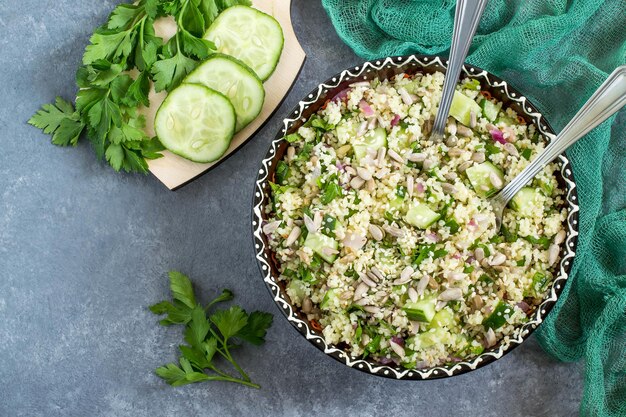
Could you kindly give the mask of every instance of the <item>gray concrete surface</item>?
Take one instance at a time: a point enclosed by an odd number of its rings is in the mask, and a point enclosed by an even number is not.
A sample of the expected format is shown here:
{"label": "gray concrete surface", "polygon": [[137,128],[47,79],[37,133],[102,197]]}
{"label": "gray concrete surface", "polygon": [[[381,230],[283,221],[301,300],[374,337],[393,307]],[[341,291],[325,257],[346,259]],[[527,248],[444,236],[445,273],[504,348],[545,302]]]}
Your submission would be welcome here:
{"label": "gray concrete surface", "polygon": [[[317,83],[341,69],[361,61],[338,38],[318,1],[296,0],[292,11],[296,31],[309,57],[298,81],[279,111],[248,145],[211,173],[176,192],[169,192],[152,176],[117,174],[96,159],[87,142],[73,150],[50,146],[48,137],[24,123],[41,104],[51,101],[58,94],[70,99],[75,92],[74,74],[91,31],[107,16],[116,1],[54,0],[0,1],[0,81],[3,102],[0,106],[0,372],[0,416],[293,416],[305,415],[370,416],[576,416],[582,388],[581,366],[556,362],[545,355],[533,338],[497,363],[463,376],[433,382],[400,382],[374,377],[343,367],[321,353],[295,331],[276,308],[262,282],[253,257],[249,225],[252,190],[258,163],[288,110]],[[264,309],[277,315],[266,344],[260,349],[245,348],[239,353],[244,367],[263,388],[259,391],[227,383],[212,383],[173,388],[152,374],[155,368],[174,359],[181,336],[178,329],[161,328],[147,306],[167,296],[166,270],[176,268],[194,278],[200,298],[205,299],[225,286],[234,290],[238,302],[248,309]]]}

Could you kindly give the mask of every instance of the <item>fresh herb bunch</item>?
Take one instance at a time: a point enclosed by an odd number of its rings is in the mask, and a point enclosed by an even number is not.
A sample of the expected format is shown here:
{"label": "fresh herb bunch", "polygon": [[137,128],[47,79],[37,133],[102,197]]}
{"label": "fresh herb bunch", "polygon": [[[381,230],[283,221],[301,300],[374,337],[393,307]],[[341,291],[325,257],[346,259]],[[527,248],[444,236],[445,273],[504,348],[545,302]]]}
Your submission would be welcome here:
{"label": "fresh herb bunch", "polygon": [[[258,311],[248,314],[240,306],[232,306],[228,309],[210,311],[214,305],[233,299],[233,293],[226,289],[216,298],[204,307],[197,303],[191,283],[188,277],[177,271],[170,271],[169,276],[173,302],[163,301],[150,307],[151,312],[159,315],[168,314],[160,323],[165,326],[176,324],[185,324],[184,338],[187,344],[178,346],[182,355],[179,359],[179,365],[171,363],[156,369],[156,374],[173,386],[179,386],[197,382],[216,380],[233,382],[260,389],[258,384],[252,382],[249,377],[234,359],[230,351],[240,346],[235,341],[240,340],[256,345],[264,344],[264,337],[273,320],[272,314]],[[234,377],[218,368],[216,364],[216,354],[232,364],[241,377]]]}
{"label": "fresh herb bunch", "polygon": [[[82,132],[85,131],[99,158],[105,158],[116,171],[137,172],[147,173],[148,169],[146,159],[155,159],[161,157],[160,151],[164,149],[156,137],[150,139],[144,131],[145,118],[137,112],[138,106],[149,106],[148,96],[152,81],[156,91],[171,91],[202,61],[215,51],[215,45],[201,36],[222,10],[237,4],[250,5],[250,0],[140,0],[133,4],[120,4],[112,12],[106,24],[98,28],[92,36],[83,56],[82,65],[77,71],[76,82],[79,88],[75,105],[58,97],[54,104],[45,104],[28,122],[52,136],[52,143],[59,146],[76,146]],[[172,16],[177,23],[177,33],[166,43],[155,35],[154,25],[155,19]]]}

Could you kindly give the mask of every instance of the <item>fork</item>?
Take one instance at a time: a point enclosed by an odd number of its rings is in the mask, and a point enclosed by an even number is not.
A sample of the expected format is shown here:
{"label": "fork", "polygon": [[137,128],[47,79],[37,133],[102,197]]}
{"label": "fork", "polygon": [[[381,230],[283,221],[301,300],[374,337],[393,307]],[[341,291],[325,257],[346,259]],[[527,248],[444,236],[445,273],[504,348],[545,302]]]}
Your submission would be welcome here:
{"label": "fork", "polygon": [[594,93],[564,128],[535,159],[530,162],[523,171],[519,174],[502,189],[488,200],[491,204],[496,217],[496,230],[500,230],[504,208],[517,192],[538,174],[544,167],[590,131],[626,105],[626,65],[622,65],[614,70],[605,81]]}
{"label": "fork", "polygon": [[430,138],[434,141],[442,141],[444,134],[444,129],[446,125],[454,93],[465,58],[469,50],[472,40],[477,28],[487,2],[487,0],[458,0],[456,5],[453,32],[447,70],[445,76],[441,99],[434,123]]}

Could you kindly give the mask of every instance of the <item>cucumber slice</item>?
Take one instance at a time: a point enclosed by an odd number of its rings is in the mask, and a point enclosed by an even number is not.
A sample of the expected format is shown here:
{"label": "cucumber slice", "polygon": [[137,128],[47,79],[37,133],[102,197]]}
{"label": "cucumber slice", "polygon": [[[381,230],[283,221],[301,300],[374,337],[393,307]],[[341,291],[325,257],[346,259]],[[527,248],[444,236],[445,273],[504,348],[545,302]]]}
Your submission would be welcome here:
{"label": "cucumber slice", "polygon": [[239,5],[227,8],[218,16],[205,33],[204,38],[214,43],[218,52],[230,55],[242,61],[252,69],[263,82],[270,77],[277,65],[284,45],[283,33],[280,24],[271,16],[253,8],[246,6]]}
{"label": "cucumber slice", "polygon": [[411,144],[410,139],[410,135],[405,127],[399,127],[397,131],[393,134],[388,137],[388,148],[400,153],[405,150],[409,149]]}
{"label": "cucumber slice", "polygon": [[441,327],[446,327],[450,329],[456,327],[456,321],[454,315],[450,309],[444,308],[436,313],[433,318],[430,324],[430,328]]}
{"label": "cucumber slice", "polygon": [[514,196],[510,203],[510,207],[516,211],[523,216],[532,216],[537,210],[537,199],[539,196],[539,192],[535,189],[527,187],[524,187]]}
{"label": "cucumber slice", "polygon": [[196,84],[182,84],[169,94],[159,108],[155,118],[155,131],[160,141],[167,149],[176,154],[193,161],[203,163],[215,161],[225,153],[231,142],[235,129],[236,117],[234,108],[228,99],[220,93],[202,85]]}
{"label": "cucumber slice", "polygon": [[402,308],[406,315],[409,320],[425,322],[430,323],[436,313],[435,311],[436,301],[437,301],[435,297],[428,297],[423,299],[416,302],[407,302]]}
{"label": "cucumber slice", "polygon": [[450,110],[450,115],[465,126],[469,126],[471,117],[469,113],[474,112],[477,116],[482,113],[481,108],[474,100],[457,91],[455,91],[451,105]]}
{"label": "cucumber slice", "polygon": [[356,160],[359,161],[367,155],[367,150],[370,149],[377,150],[387,145],[387,131],[383,128],[380,127],[369,131],[363,136],[362,140],[353,143],[353,147]]}
{"label": "cucumber slice", "polygon": [[289,295],[293,302],[297,303],[301,303],[306,297],[306,287],[305,283],[296,279],[294,279],[287,284],[287,294]]}
{"label": "cucumber slice", "polygon": [[319,255],[322,259],[329,263],[333,263],[337,256],[336,254],[330,255],[324,252],[323,248],[330,248],[336,250],[338,249],[338,244],[336,240],[332,238],[321,233],[309,233],[305,239],[304,246],[309,248]]}
{"label": "cucumber slice", "polygon": [[338,140],[342,143],[348,143],[352,142],[354,137],[356,136],[357,130],[353,123],[344,120],[337,125],[335,129]]}
{"label": "cucumber slice", "polygon": [[414,336],[414,342],[418,348],[426,349],[433,346],[443,344],[449,344],[452,340],[452,336],[446,329],[442,328],[433,328],[421,333]]}
{"label": "cucumber slice", "polygon": [[429,208],[426,204],[418,202],[414,202],[409,205],[409,208],[404,218],[405,221],[418,228],[425,229],[427,228],[435,222],[442,216]]}
{"label": "cucumber slice", "polygon": [[252,70],[242,62],[222,54],[214,54],[185,78],[184,82],[201,84],[222,93],[231,101],[236,113],[236,131],[240,130],[252,121],[261,111],[265,97],[265,93],[262,82]]}
{"label": "cucumber slice", "polygon": [[497,192],[500,188],[494,186],[491,180],[491,175],[494,174],[500,179],[503,184],[504,178],[502,171],[490,162],[485,162],[480,164],[472,166],[466,170],[466,174],[476,193],[481,197],[488,197]]}
{"label": "cucumber slice", "polygon": [[483,99],[480,104],[480,106],[482,109],[482,114],[491,122],[495,120],[498,116],[498,114],[502,106],[502,103],[494,103],[486,99]]}

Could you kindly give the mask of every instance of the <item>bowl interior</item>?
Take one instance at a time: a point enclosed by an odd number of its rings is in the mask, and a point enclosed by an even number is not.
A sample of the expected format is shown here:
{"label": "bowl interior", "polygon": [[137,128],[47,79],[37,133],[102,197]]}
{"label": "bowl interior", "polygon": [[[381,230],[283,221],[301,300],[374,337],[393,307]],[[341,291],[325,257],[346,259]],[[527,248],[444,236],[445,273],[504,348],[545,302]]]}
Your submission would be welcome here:
{"label": "bowl interior", "polygon": [[[561,252],[561,261],[548,296],[531,312],[529,321],[518,328],[508,342],[503,342],[475,357],[450,365],[419,369],[406,369],[394,366],[382,365],[373,361],[352,357],[339,346],[326,344],[319,330],[314,329],[303,314],[291,304],[285,290],[285,283],[279,280],[278,264],[261,229],[266,214],[264,210],[270,190],[269,181],[273,181],[276,162],[283,158],[288,145],[282,138],[287,134],[295,132],[309,117],[320,109],[325,103],[353,83],[375,79],[387,79],[401,73],[406,74],[444,72],[447,60],[434,56],[412,56],[394,57],[373,61],[345,70],[321,84],[301,101],[284,121],[263,162],[257,179],[253,204],[253,231],[256,257],[262,274],[270,292],[281,310],[300,333],[316,346],[332,357],[349,366],[372,374],[399,379],[430,379],[457,375],[485,365],[499,358],[520,344],[540,324],[551,309],[564,286],[571,268],[576,247],[578,231],[578,209],[576,189],[569,160],[562,154],[556,161],[560,168],[556,174],[560,187],[566,190],[565,206],[569,209],[565,227],[567,236]],[[529,124],[533,124],[546,142],[554,138],[554,131],[532,103],[504,81],[477,67],[465,65],[460,78],[471,77],[481,81],[481,89],[490,92],[493,97],[503,102],[503,108],[510,107]]]}

